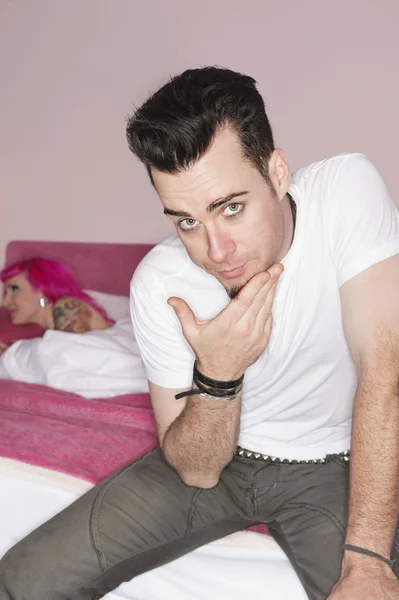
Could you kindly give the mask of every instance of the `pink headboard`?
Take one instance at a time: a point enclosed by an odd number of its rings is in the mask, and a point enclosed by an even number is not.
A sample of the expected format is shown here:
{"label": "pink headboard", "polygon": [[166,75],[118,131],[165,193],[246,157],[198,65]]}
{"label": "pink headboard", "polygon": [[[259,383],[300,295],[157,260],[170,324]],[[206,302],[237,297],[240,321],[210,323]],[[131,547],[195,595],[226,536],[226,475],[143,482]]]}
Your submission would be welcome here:
{"label": "pink headboard", "polygon": [[71,268],[75,275],[79,284],[82,288],[120,295],[128,296],[130,281],[135,268],[153,246],[153,244],[122,244],[77,242],[21,241],[11,241],[6,247],[6,265],[34,256],[38,256],[63,262]]}

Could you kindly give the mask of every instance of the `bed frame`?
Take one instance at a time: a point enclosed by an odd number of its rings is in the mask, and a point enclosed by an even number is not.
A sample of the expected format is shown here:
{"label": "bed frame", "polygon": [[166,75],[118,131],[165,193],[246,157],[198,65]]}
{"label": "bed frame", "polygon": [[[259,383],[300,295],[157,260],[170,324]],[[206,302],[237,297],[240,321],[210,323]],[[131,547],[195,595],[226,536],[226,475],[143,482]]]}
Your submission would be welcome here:
{"label": "bed frame", "polygon": [[129,296],[129,286],[132,275],[137,265],[153,246],[153,244],[124,244],[80,242],[31,241],[18,240],[8,243],[6,250],[6,266],[17,261],[35,256],[56,260],[70,266],[80,286],[85,289],[95,290],[101,292],[125,296]]}

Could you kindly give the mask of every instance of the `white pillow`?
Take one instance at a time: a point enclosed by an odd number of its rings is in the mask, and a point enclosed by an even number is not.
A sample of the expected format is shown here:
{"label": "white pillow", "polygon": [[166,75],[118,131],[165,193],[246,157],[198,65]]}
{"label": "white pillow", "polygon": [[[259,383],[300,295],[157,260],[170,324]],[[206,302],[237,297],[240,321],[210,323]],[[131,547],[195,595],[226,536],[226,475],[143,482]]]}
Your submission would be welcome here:
{"label": "white pillow", "polygon": [[90,290],[83,290],[88,294],[106,311],[109,317],[115,321],[126,318],[130,318],[130,304],[129,297],[111,294]]}

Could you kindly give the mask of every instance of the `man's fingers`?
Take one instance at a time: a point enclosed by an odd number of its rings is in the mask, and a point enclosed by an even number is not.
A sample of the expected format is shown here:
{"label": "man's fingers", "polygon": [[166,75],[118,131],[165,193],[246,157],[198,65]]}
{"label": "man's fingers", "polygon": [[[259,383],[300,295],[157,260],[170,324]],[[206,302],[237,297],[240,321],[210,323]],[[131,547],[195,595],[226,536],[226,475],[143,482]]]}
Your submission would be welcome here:
{"label": "man's fingers", "polygon": [[265,276],[257,280],[256,284],[258,288],[250,301],[250,292],[257,288],[254,286],[248,287],[252,281],[256,276],[241,290],[240,295],[244,293],[244,304],[245,308],[242,312],[241,318],[245,318],[249,316],[254,319],[255,319],[260,311],[265,307],[266,302],[270,310],[272,301],[279,277],[283,270],[283,266],[278,264],[272,266],[269,270],[259,275]]}
{"label": "man's fingers", "polygon": [[250,311],[255,319],[256,319],[261,312],[264,313],[265,309],[270,312],[280,275],[282,271],[281,270],[277,270],[273,272],[273,273],[268,282],[263,286],[254,299]]}
{"label": "man's fingers", "polygon": [[276,290],[277,289],[278,279],[273,279],[270,287],[266,295],[263,299],[263,303],[260,303],[258,311],[255,317],[255,321],[259,322],[260,326],[262,325],[271,313]]}
{"label": "man's fingers", "polygon": [[239,311],[243,314],[251,307],[257,294],[266,286],[267,286],[271,278],[270,274],[266,271],[259,273],[250,279],[242,289],[232,303],[236,308]]}
{"label": "man's fingers", "polygon": [[[262,309],[263,319],[266,320],[271,312],[272,300],[279,276],[283,270],[283,266],[279,264],[275,264],[266,271],[257,274],[242,288],[237,297],[228,304],[216,318],[221,322],[219,335],[223,335],[223,330],[225,333],[233,323],[237,323],[242,319],[249,320],[249,323],[255,324],[256,320],[263,327],[262,319],[258,318],[259,313]],[[174,310],[182,328],[183,335],[193,348],[198,332],[207,324],[215,320],[201,322],[197,319],[189,306],[183,299],[176,297],[170,297],[167,302]]]}
{"label": "man's fingers", "polygon": [[264,326],[264,332],[266,336],[270,338],[271,332],[272,331],[273,319],[272,314],[270,314],[266,321],[266,322]]}
{"label": "man's fingers", "polygon": [[280,263],[276,263],[269,267],[268,272],[272,277],[279,277],[282,273],[284,270],[284,266]]}

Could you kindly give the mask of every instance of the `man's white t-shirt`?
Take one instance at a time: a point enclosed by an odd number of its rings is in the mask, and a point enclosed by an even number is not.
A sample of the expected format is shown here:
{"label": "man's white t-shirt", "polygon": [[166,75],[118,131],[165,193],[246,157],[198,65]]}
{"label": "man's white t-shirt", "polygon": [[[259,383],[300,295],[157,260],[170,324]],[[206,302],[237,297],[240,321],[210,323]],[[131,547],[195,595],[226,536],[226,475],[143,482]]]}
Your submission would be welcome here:
{"label": "man's white t-shirt", "polygon": [[[399,213],[379,173],[370,161],[361,154],[344,154],[311,165],[298,171],[293,177],[289,191],[297,206],[297,220],[293,244],[282,262],[285,269],[279,281],[273,305],[273,329],[268,347],[256,362],[245,372],[239,445],[254,451],[282,458],[303,460],[323,457],[327,454],[340,452],[350,447],[351,414],[357,383],[356,373],[344,335],[339,290],[340,286],[363,270],[399,252]],[[131,286],[132,320],[148,378],[151,382],[166,388],[191,388],[194,353],[183,336],[179,320],[166,300],[172,296],[183,298],[200,320],[211,319],[224,308],[230,300],[223,286],[212,276],[193,264],[176,234],[155,247],[143,260],[135,272]]]}

